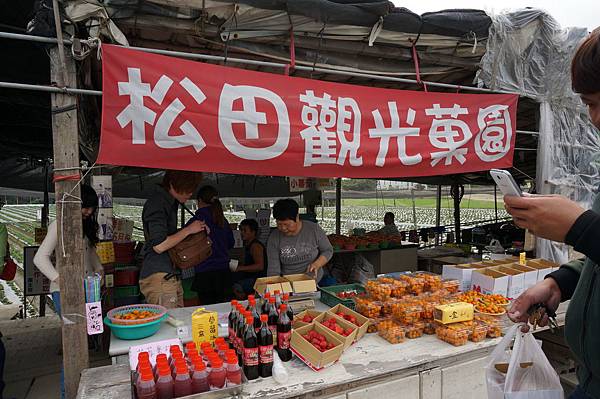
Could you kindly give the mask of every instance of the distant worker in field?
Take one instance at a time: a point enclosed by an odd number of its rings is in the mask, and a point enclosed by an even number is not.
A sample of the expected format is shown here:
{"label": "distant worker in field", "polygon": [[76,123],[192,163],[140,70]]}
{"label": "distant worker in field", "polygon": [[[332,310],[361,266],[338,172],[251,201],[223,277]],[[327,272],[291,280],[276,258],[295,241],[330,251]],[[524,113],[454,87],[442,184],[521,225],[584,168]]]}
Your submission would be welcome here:
{"label": "distant worker in field", "polygon": [[378,233],[385,235],[400,235],[400,233],[396,225],[395,224],[395,217],[394,213],[390,212],[386,212],[384,216],[384,227],[378,230]]}

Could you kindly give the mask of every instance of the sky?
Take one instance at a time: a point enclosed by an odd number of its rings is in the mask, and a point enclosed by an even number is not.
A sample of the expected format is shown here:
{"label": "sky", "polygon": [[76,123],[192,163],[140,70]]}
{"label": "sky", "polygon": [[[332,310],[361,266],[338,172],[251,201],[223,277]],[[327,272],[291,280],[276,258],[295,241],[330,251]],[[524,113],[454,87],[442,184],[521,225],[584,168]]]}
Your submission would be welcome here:
{"label": "sky", "polygon": [[544,1],[538,0],[505,0],[499,1],[481,0],[477,1],[473,0],[452,0],[448,1],[434,0],[391,0],[397,7],[405,7],[418,14],[452,8],[467,8],[482,9],[489,13],[499,13],[508,9],[516,9],[524,7],[533,7],[545,9],[550,14],[560,23],[562,27],[570,27],[574,26],[583,27],[587,27],[590,31],[599,26],[600,26],[600,0],[573,0],[569,1],[561,0],[548,0]]}

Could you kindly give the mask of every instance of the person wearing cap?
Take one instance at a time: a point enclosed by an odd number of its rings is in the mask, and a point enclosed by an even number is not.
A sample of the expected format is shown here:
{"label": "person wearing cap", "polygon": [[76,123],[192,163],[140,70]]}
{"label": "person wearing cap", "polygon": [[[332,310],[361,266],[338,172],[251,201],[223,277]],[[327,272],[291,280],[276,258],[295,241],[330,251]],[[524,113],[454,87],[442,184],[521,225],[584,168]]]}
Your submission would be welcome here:
{"label": "person wearing cap", "polygon": [[229,250],[233,248],[235,242],[233,233],[224,214],[223,208],[218,196],[218,192],[215,187],[207,185],[200,188],[197,195],[197,201],[198,209],[194,218],[187,223],[191,223],[194,220],[202,220],[209,227],[209,236],[212,242],[212,255],[194,268],[196,274],[191,289],[197,293],[201,304],[210,304],[230,301],[232,290]]}

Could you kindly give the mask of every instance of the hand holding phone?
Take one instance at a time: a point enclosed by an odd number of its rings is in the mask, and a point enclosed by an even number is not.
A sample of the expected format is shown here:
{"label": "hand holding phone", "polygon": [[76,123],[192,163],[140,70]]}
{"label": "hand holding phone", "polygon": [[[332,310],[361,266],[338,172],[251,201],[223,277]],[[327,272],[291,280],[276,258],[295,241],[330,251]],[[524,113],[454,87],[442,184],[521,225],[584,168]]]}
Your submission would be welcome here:
{"label": "hand holding phone", "polygon": [[489,172],[494,181],[501,191],[505,196],[514,196],[523,197],[524,195],[518,184],[517,184],[512,175],[508,171],[504,170],[497,169],[493,169]]}

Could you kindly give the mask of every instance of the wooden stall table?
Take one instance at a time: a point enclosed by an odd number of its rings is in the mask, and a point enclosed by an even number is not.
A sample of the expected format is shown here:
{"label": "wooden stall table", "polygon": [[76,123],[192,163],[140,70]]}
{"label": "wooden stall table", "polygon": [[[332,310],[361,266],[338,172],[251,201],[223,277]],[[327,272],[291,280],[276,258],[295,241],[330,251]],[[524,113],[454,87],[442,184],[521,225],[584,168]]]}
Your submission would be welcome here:
{"label": "wooden stall table", "polygon": [[[470,342],[463,346],[455,347],[439,340],[434,336],[426,336],[392,345],[375,334],[367,334],[362,340],[356,343],[345,352],[339,362],[319,372],[314,372],[296,358],[285,364],[289,377],[288,382],[280,386],[272,378],[255,380],[246,385],[243,395],[243,399],[296,398],[361,399],[374,398],[433,399],[438,398],[453,399],[486,398],[485,372],[486,358],[502,338],[490,339],[477,343]],[[115,399],[130,396],[129,368],[125,364],[84,370],[77,397],[83,399]],[[559,326],[563,324],[567,303],[560,306],[557,312]],[[225,308],[227,304],[219,304],[218,308]],[[139,342],[129,341],[133,346]],[[506,327],[511,323],[506,319]],[[540,328],[538,333],[546,329]]]}

